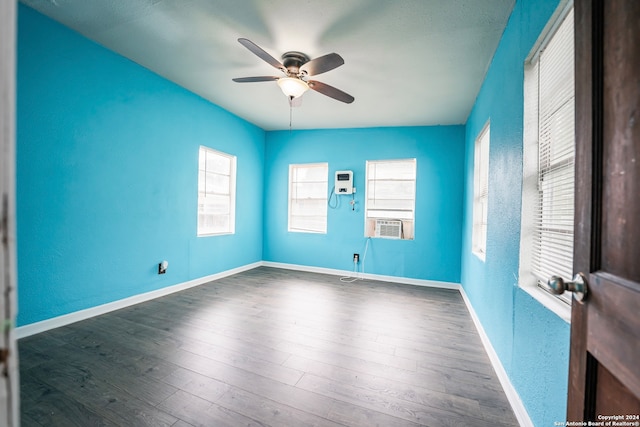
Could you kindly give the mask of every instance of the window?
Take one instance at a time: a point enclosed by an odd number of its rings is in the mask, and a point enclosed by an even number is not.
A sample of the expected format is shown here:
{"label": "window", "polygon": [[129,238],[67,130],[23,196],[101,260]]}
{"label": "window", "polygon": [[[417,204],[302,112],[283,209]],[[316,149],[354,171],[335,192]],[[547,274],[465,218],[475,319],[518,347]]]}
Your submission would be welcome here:
{"label": "window", "polygon": [[[542,41],[525,64],[525,88],[523,192],[521,246],[521,285],[547,290],[546,280],[553,275],[558,275],[569,281],[572,277],[573,263],[574,188],[575,124],[573,10],[570,4],[557,14],[541,37]],[[559,299],[570,304],[569,296],[563,294]]]}
{"label": "window", "polygon": [[416,186],[416,159],[404,159],[402,160],[366,161],[366,168],[365,237],[372,237],[404,239],[414,239],[414,217]]}
{"label": "window", "polygon": [[236,157],[201,146],[199,150],[198,189],[198,219],[197,232],[198,236],[222,234],[231,234],[235,232],[235,191],[236,169]]}
{"label": "window", "polygon": [[328,178],[328,163],[311,164],[289,165],[289,198],[288,221],[288,230],[293,232],[326,233],[327,229],[327,200]]}
{"label": "window", "polygon": [[473,211],[472,242],[472,252],[482,260],[485,261],[486,251],[487,229],[488,207],[488,188],[489,166],[490,122],[488,122],[478,136],[474,145],[474,188]]}

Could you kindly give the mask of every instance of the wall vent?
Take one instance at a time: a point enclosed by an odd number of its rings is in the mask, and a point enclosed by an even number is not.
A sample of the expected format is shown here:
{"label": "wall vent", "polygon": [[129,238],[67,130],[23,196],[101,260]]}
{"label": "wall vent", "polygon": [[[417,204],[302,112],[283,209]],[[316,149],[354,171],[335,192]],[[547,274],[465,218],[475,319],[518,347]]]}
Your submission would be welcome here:
{"label": "wall vent", "polygon": [[377,219],[375,229],[375,237],[389,238],[398,239],[402,239],[402,221],[398,220],[391,220]]}

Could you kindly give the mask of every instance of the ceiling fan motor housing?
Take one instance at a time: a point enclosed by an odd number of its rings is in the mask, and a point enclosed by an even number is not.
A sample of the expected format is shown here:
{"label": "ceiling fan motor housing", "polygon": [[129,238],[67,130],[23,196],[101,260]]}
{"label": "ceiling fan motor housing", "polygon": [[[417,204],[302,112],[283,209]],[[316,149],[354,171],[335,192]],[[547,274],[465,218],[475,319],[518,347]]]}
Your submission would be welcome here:
{"label": "ceiling fan motor housing", "polygon": [[306,63],[311,59],[303,53],[296,51],[290,51],[282,54],[282,62],[286,69],[287,69],[290,76],[297,76],[300,72],[300,67]]}

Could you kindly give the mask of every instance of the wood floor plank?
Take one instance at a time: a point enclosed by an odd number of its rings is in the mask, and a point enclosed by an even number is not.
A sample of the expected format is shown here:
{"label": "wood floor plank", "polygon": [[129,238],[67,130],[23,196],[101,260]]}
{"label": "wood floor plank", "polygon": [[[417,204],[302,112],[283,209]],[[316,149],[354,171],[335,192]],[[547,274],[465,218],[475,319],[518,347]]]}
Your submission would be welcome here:
{"label": "wood floor plank", "polygon": [[477,400],[457,394],[434,390],[430,389],[428,384],[414,385],[365,373],[344,369],[338,366],[324,364],[295,356],[287,361],[287,364],[313,375],[338,383],[392,397],[436,409],[442,409],[462,416],[481,412],[489,420],[500,424],[505,417],[505,404],[487,406],[487,400],[492,396],[502,397],[501,391],[489,390],[485,389],[483,396],[483,405]]}
{"label": "wood floor plank", "polygon": [[180,368],[163,379],[163,381],[182,390],[214,403],[218,401],[223,395],[231,389],[230,385],[219,380],[211,378],[188,369]]}
{"label": "wood floor plank", "polygon": [[255,420],[191,394],[180,390],[159,405],[159,408],[188,423],[197,427],[235,427],[239,426],[256,427],[263,427],[267,425]]}
{"label": "wood floor plank", "polygon": [[[322,418],[326,418],[332,421],[341,422],[342,418],[338,420],[334,419],[332,414],[350,413],[354,419],[371,419],[372,414],[376,414],[376,418],[384,426],[402,425],[399,419],[355,405],[346,403],[264,377],[254,373],[232,368],[225,364],[208,361],[203,357],[186,352],[178,363],[183,364],[204,377],[213,378],[230,385],[237,389],[246,391],[304,411]],[[358,424],[348,423],[345,425],[360,425],[367,426],[372,424]]]}
{"label": "wood floor plank", "polygon": [[371,390],[389,395],[393,397],[428,406],[451,408],[455,406],[461,410],[469,413],[480,409],[478,401],[473,399],[468,399],[428,388],[428,383],[421,386],[414,385],[366,373],[345,369],[341,367],[318,362],[302,358],[294,355],[287,363],[309,374],[332,381],[367,390]]}
{"label": "wood floor plank", "polygon": [[355,387],[306,373],[297,386],[301,388],[343,401],[381,412],[388,415],[420,425],[436,426],[471,425],[475,427],[497,427],[495,420],[475,419],[474,412],[461,415],[442,407],[430,407],[400,399],[378,391]]}
{"label": "wood floor plank", "polygon": [[120,366],[126,370],[129,375],[112,375],[110,371],[114,368],[113,358],[108,358],[106,352],[101,352],[97,355],[92,352],[87,352],[69,344],[61,346],[49,348],[47,352],[49,360],[56,361],[64,360],[67,365],[74,367],[79,371],[86,372],[96,379],[108,383],[112,386],[122,390],[154,406],[178,390],[162,383],[148,373],[152,370],[143,368],[135,369],[138,365],[137,361],[125,360],[120,361]]}
{"label": "wood floor plank", "polygon": [[228,350],[224,348],[209,344],[192,343],[183,346],[183,350],[241,369],[257,373],[263,376],[288,384],[294,384],[299,380],[303,373],[292,368],[264,361],[246,353],[240,353]]}
{"label": "wood floor plank", "polygon": [[217,402],[221,405],[230,408],[245,415],[253,417],[266,424],[266,425],[281,426],[311,427],[315,426],[338,427],[343,427],[343,425],[307,412],[249,392],[235,388],[233,388],[223,395]]}
{"label": "wood floor plank", "polygon": [[[301,372],[256,358],[249,354],[231,351],[215,344],[209,344],[197,339],[189,340],[181,333],[179,339],[175,338],[176,334],[143,325],[139,323],[119,318],[113,320],[109,325],[118,331],[127,332],[129,339],[135,339],[140,345],[144,345],[150,340],[154,346],[161,345],[164,352],[174,354],[183,354],[189,352],[200,355],[210,360],[220,362],[237,368],[255,372],[282,382],[293,384],[302,376]],[[173,358],[173,362],[180,359]]]}
{"label": "wood floor plank", "polygon": [[[154,313],[126,311],[118,312],[119,316],[131,321],[136,322],[172,333],[177,333],[189,338],[185,345],[196,343],[205,344],[215,342],[216,346],[242,353],[249,353],[253,356],[275,364],[280,364],[290,356],[286,353],[281,353],[272,348],[268,348],[261,344],[260,337],[253,339],[244,330],[230,326],[223,327],[223,321],[204,321],[198,318],[188,317],[182,318],[180,324],[176,325],[175,320],[166,318],[167,312],[166,309],[159,315]],[[172,304],[171,309],[176,311],[184,308]],[[236,324],[236,319],[232,319],[227,322],[231,325]]]}
{"label": "wood floor plank", "polygon": [[518,425],[461,297],[456,290],[419,287],[370,280],[342,283],[334,276],[261,267],[157,299],[20,340],[22,414],[26,425],[89,425],[258,426],[437,426],[512,427]]}
{"label": "wood floor plank", "polygon": [[42,426],[71,427],[98,426],[109,427],[118,425],[103,417],[96,412],[88,408],[80,401],[55,388],[44,383],[21,369],[20,377],[21,385],[21,404],[23,425],[34,422]]}
{"label": "wood floor plank", "polygon": [[91,411],[103,418],[111,421],[116,425],[134,425],[154,427],[169,426],[175,423],[177,419],[121,389],[114,387],[102,378],[96,378],[95,374],[89,369],[75,366],[63,360],[46,363],[30,369],[28,373],[41,382],[50,386],[58,388],[67,397],[80,402]]}
{"label": "wood floor plank", "polygon": [[126,339],[121,336],[114,335],[112,330],[89,323],[82,322],[67,326],[75,331],[65,337],[69,345],[95,358],[102,358],[120,375],[134,376],[144,375],[158,379],[164,377],[179,367],[166,362],[158,357],[157,353],[149,352],[145,346],[141,346],[136,340]]}

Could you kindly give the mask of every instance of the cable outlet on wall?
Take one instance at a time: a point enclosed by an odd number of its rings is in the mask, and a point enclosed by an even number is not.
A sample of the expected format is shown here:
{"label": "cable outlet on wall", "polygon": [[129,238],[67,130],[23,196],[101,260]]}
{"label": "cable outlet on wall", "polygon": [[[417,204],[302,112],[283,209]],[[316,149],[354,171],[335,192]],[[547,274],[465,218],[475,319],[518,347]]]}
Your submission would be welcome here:
{"label": "cable outlet on wall", "polygon": [[358,253],[354,253],[353,256],[353,261],[354,263],[358,263],[359,261],[359,255]]}

